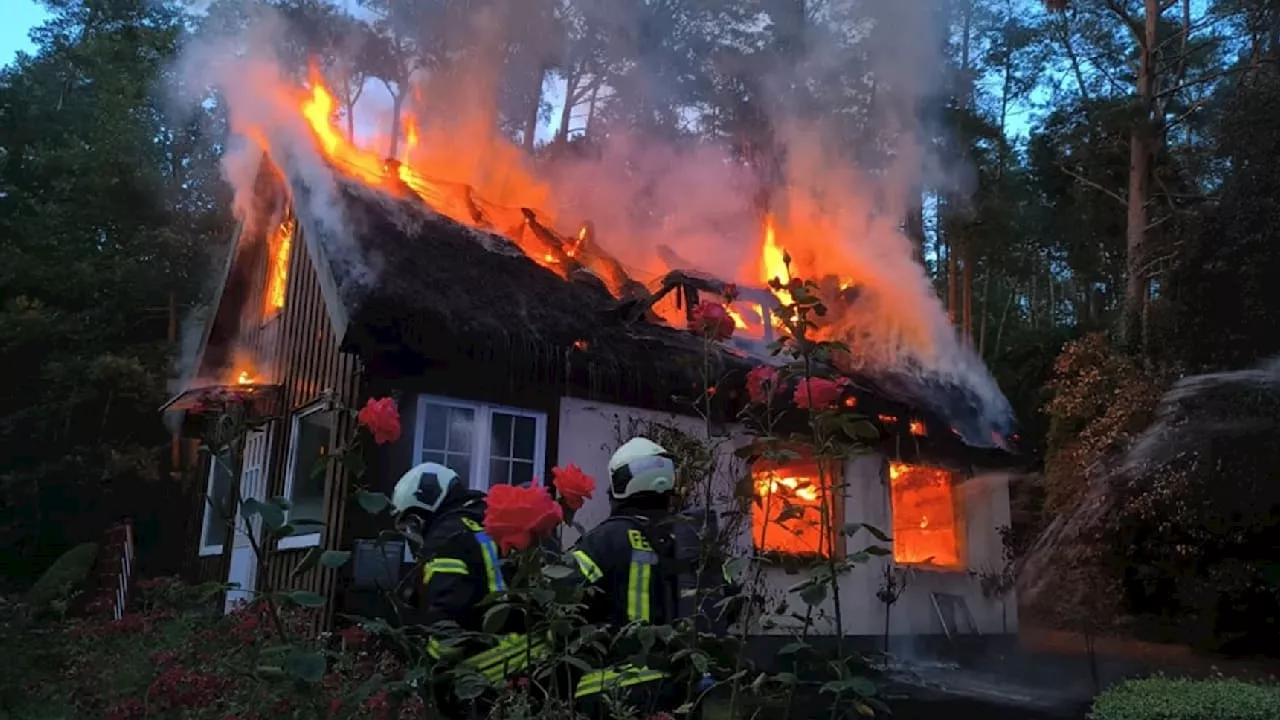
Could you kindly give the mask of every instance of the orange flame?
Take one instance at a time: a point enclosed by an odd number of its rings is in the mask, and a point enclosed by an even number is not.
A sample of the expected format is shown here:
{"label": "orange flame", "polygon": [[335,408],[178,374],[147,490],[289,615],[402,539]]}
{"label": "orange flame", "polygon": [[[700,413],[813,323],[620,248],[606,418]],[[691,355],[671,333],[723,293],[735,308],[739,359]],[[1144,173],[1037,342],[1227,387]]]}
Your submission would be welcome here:
{"label": "orange flame", "polygon": [[902,564],[919,564],[955,570],[964,568],[962,535],[951,473],[943,469],[895,463],[889,466],[891,502],[893,517],[893,554],[895,562]]}
{"label": "orange flame", "polygon": [[269,266],[265,299],[265,313],[268,317],[279,311],[284,307],[286,295],[290,253],[296,222],[293,217],[288,217],[279,224],[268,240]]}
{"label": "orange flame", "polygon": [[246,370],[241,370],[237,375],[236,380],[237,384],[244,385],[254,384],[254,379],[250,372]]}
{"label": "orange flame", "polygon": [[824,542],[821,517],[822,491],[816,466],[807,464],[773,471],[764,470],[753,473],[753,482],[756,495],[760,500],[753,509],[752,516],[753,543],[758,550],[788,554],[800,554],[829,553],[831,546],[830,542]]}

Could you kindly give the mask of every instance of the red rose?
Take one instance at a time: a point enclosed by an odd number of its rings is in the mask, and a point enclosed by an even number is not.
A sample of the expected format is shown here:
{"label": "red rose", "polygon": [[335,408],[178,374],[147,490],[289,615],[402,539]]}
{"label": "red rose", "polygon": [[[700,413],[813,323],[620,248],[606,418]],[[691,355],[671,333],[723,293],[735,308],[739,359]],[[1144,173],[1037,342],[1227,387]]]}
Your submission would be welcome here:
{"label": "red rose", "polygon": [[490,489],[485,517],[485,529],[504,551],[512,549],[523,550],[531,544],[548,536],[563,520],[563,512],[559,503],[554,500],[536,477],[529,486],[498,485]]}
{"label": "red rose", "polygon": [[776,392],[778,385],[778,371],[773,367],[762,365],[751,370],[747,375],[747,392],[752,403],[767,404]]}
{"label": "red rose", "polygon": [[713,340],[727,340],[732,336],[735,328],[734,322],[723,305],[707,301],[702,301],[693,310],[689,326],[690,331]]}
{"label": "red rose", "polygon": [[363,645],[368,638],[368,634],[364,629],[359,626],[350,626],[338,632],[338,634],[346,648],[354,649]]}
{"label": "red rose", "polygon": [[376,444],[380,445],[395,441],[400,437],[401,429],[398,411],[394,400],[387,397],[377,399],[369,399],[366,404],[357,415],[357,420],[359,424],[367,428],[372,435]]}
{"label": "red rose", "polygon": [[825,378],[815,378],[804,378],[798,383],[793,397],[794,404],[803,409],[821,409],[829,407],[838,401],[848,380],[842,379],[835,381]]}
{"label": "red rose", "polygon": [[577,510],[581,508],[586,500],[592,496],[596,487],[594,479],[583,471],[576,464],[570,464],[564,468],[556,467],[552,469],[555,487],[566,507],[572,510]]}

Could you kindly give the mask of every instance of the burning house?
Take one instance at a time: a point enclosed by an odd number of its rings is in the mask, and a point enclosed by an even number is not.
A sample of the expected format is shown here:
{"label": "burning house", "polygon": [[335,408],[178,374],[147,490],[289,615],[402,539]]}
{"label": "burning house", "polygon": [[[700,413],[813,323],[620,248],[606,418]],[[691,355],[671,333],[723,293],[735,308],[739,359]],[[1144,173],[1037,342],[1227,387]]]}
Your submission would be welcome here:
{"label": "burning house", "polygon": [[[224,528],[203,498],[192,507],[191,554],[202,579],[236,582],[244,589],[305,586],[330,599],[326,611],[375,611],[380,590],[396,586],[412,567],[404,546],[374,541],[384,527],[352,503],[352,479],[321,460],[350,429],[348,415],[332,412],[335,402],[356,407],[368,396],[397,396],[404,430],[399,441],[369,451],[364,484],[385,493],[411,464],[431,460],[448,464],[478,489],[548,476],[550,467],[573,463],[603,479],[608,456],[621,440],[617,429],[639,419],[694,426],[675,397],[696,394],[707,362],[714,376],[726,378],[714,406],[722,434],[738,437],[730,418],[742,403],[745,372],[766,359],[774,298],[767,290],[743,288],[732,308],[742,336],[710,348],[685,329],[688,308],[725,290],[719,279],[680,268],[642,284],[596,242],[590,225],[562,233],[534,209],[489,204],[465,185],[432,181],[410,167],[355,148],[333,126],[322,85],[303,108],[323,173],[302,172],[288,151],[266,145],[248,206],[208,320],[189,389],[165,408],[179,414],[202,386],[219,385],[260,402],[273,419],[249,437],[242,462],[243,496],[288,498],[289,519],[322,522],[317,532],[284,538],[261,568],[242,532],[225,553]],[[984,596],[978,573],[997,569],[1002,560],[999,527],[1009,523],[1008,491],[1001,470],[1011,463],[1012,417],[992,417],[972,390],[928,375],[852,373],[842,403],[871,421],[877,433],[868,453],[848,459],[827,501],[845,522],[871,523],[893,536],[891,557],[871,561],[840,580],[846,633],[877,638],[892,635],[1000,634],[1017,628],[1011,599]],[[804,518],[775,533],[779,520],[758,506],[742,542],[773,563],[766,580],[778,595],[796,582],[793,559],[855,552],[865,539],[830,535]],[[820,504],[812,463],[752,468],[757,493],[786,495],[791,506]],[[354,561],[341,570],[296,570],[308,547],[352,550]],[[887,615],[876,595],[886,566],[911,570],[906,589]],[[225,465],[207,465],[205,497],[223,503],[230,484]],[[577,518],[588,527],[608,513],[604,493],[598,493]],[[763,265],[780,262],[782,251],[769,225],[762,238]],[[857,289],[832,280],[839,302],[857,302]],[[783,636],[785,626],[759,630]],[[203,432],[189,420],[186,435]]]}

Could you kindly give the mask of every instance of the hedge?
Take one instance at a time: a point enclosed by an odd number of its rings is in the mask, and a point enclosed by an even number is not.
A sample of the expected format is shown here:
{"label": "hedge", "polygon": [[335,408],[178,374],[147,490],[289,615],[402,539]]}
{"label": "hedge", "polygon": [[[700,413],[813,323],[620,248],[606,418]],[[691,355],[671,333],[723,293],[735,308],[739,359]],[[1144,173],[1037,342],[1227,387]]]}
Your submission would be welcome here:
{"label": "hedge", "polygon": [[1095,699],[1090,716],[1090,720],[1274,720],[1280,717],[1280,686],[1254,684],[1232,679],[1193,680],[1153,677],[1126,681],[1103,693]]}
{"label": "hedge", "polygon": [[96,543],[88,542],[76,546],[67,551],[54,562],[28,591],[25,600],[30,607],[37,612],[45,611],[54,602],[68,597],[82,586],[92,571],[99,549]]}

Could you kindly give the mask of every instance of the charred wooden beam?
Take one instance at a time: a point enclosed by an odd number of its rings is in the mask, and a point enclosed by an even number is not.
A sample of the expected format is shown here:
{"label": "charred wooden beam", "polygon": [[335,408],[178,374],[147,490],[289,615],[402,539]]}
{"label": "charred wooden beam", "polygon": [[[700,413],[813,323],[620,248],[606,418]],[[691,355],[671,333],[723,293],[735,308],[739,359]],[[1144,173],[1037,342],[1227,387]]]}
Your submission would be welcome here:
{"label": "charred wooden beam", "polygon": [[577,238],[573,241],[571,254],[603,279],[609,289],[616,297],[628,299],[642,299],[648,296],[648,291],[642,284],[633,280],[618,261],[605,251],[597,242],[594,223],[588,221],[583,223]]}
{"label": "charred wooden beam", "polygon": [[469,184],[463,186],[463,200],[470,215],[473,221],[479,226],[486,229],[492,229],[493,225],[480,207],[476,202],[473,193],[473,189]]}
{"label": "charred wooden beam", "polygon": [[565,268],[566,273],[571,272],[580,265],[566,250],[564,238],[540,223],[537,219],[535,211],[529,208],[520,208],[527,226],[544,245],[551,260]]}

